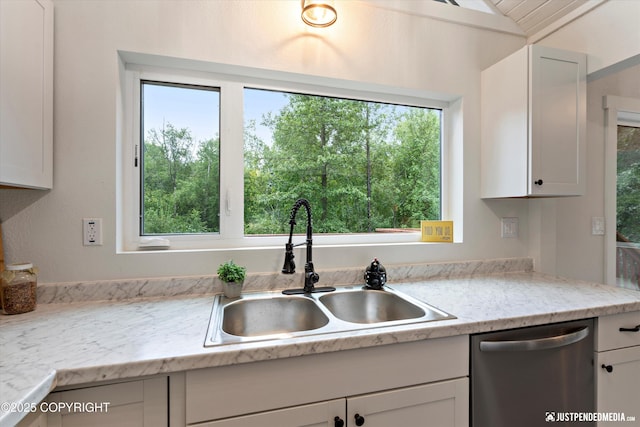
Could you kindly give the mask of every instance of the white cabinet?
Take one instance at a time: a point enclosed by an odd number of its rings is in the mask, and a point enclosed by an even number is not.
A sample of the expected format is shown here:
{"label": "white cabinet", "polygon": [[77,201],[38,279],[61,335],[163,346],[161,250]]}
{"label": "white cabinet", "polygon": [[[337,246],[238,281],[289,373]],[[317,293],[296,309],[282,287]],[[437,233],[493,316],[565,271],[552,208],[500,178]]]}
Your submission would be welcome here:
{"label": "white cabinet", "polygon": [[38,411],[30,413],[17,424],[17,427],[48,427],[47,422],[47,414],[42,412],[38,410]]}
{"label": "white cabinet", "polygon": [[339,427],[365,425],[369,427],[414,426],[427,424],[440,427],[459,427],[468,426],[469,411],[468,398],[468,378],[452,380],[392,390],[288,408],[205,423],[198,426],[205,427]]}
{"label": "white cabinet", "polygon": [[[364,425],[368,427],[413,426],[431,425],[441,427],[459,427],[468,426],[469,420],[469,383],[467,378],[459,379],[376,393],[347,399],[347,426]],[[358,425],[358,416],[363,423]]]}
{"label": "white cabinet", "polygon": [[622,420],[616,418],[610,421],[598,421],[598,427],[611,425],[640,426],[640,311],[622,314],[602,317],[598,319],[598,339],[596,347],[595,365],[596,373],[596,392],[597,412],[607,414],[612,413],[619,417],[624,416]]}
{"label": "white cabinet", "polygon": [[481,191],[483,198],[572,196],[585,194],[586,177],[586,55],[535,45],[529,45],[483,71],[481,77]]}
{"label": "white cabinet", "polygon": [[268,427],[272,426],[285,427],[330,427],[339,426],[341,420],[344,424],[345,401],[343,398],[335,400],[265,412],[261,413],[210,422],[202,424],[198,424],[198,427]]}
{"label": "white cabinet", "polygon": [[53,7],[51,0],[1,0],[0,6],[0,186],[39,188],[52,188],[53,146]]}
{"label": "white cabinet", "polygon": [[82,427],[86,426],[99,427],[157,427],[168,426],[168,382],[167,377],[149,379],[91,387],[51,393],[43,404],[47,409],[47,427]]}
{"label": "white cabinet", "polygon": [[468,427],[468,390],[469,344],[468,335],[429,340],[320,354],[188,371],[185,376],[185,416],[187,424],[212,427],[259,426],[334,426],[338,416],[349,427],[356,425],[356,413],[365,419],[365,426],[425,425],[425,420],[434,420],[432,425],[442,427]]}

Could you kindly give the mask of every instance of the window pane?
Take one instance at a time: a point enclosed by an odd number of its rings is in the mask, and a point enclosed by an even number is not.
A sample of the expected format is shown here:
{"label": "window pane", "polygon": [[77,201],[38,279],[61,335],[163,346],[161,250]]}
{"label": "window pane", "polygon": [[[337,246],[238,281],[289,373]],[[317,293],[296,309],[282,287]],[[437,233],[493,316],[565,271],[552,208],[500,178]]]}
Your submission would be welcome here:
{"label": "window pane", "polygon": [[617,226],[616,234],[617,274],[618,282],[621,286],[640,290],[640,143],[640,127],[618,126],[617,165],[617,211],[616,218]]}
{"label": "window pane", "polygon": [[287,233],[290,208],[297,198],[303,197],[309,200],[313,209],[314,231],[322,233],[369,233],[419,229],[419,220],[440,219],[441,201],[441,110],[245,88],[244,98],[245,124],[245,234],[270,234]]}
{"label": "window pane", "polygon": [[161,234],[208,233],[219,231],[219,90],[214,88],[169,84],[145,81],[141,83],[141,132],[142,146],[140,235]]}

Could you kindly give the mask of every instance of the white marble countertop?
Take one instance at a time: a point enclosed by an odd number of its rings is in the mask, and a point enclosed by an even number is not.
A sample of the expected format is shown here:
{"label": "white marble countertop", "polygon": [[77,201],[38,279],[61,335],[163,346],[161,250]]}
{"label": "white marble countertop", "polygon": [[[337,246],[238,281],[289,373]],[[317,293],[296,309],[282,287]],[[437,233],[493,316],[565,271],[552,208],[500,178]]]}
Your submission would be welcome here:
{"label": "white marble countertop", "polygon": [[[454,315],[457,319],[355,332],[204,348],[204,342],[213,300],[212,294],[118,299],[114,300],[40,304],[36,311],[14,316],[0,316],[0,403],[38,403],[57,386],[81,384],[187,370],[395,343],[526,326],[640,310],[640,292],[584,282],[553,277],[526,271],[438,278],[402,283],[389,283],[395,288]],[[14,425],[24,414],[7,411],[4,405],[0,413],[0,426]]]}

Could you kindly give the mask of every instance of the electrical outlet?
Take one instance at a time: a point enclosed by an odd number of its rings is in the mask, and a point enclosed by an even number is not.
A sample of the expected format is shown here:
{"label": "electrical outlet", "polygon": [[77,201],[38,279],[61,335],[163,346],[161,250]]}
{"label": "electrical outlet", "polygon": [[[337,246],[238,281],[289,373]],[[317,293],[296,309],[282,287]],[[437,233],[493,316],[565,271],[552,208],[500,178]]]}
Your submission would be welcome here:
{"label": "electrical outlet", "polygon": [[518,238],[518,217],[502,217],[501,220],[501,238]]}
{"label": "electrical outlet", "polygon": [[83,218],[83,242],[84,246],[93,246],[98,245],[98,246],[103,244],[102,237],[102,218]]}

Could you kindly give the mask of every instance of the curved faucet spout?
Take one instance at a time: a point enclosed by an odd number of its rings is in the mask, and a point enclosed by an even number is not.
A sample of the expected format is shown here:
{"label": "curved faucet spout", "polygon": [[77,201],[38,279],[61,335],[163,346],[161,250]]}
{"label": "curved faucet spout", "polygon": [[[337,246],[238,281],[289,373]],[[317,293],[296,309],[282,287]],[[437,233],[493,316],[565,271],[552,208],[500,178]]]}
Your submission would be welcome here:
{"label": "curved faucet spout", "polygon": [[[303,206],[306,210],[307,216],[306,241],[300,244],[306,244],[306,252],[305,273],[303,293],[320,292],[330,291],[336,289],[331,287],[323,288],[315,288],[315,283],[319,282],[319,276],[314,270],[312,255],[312,216],[310,203],[305,198],[300,198],[294,204],[291,210],[289,223],[290,225],[289,241],[285,246],[285,261],[282,269],[282,273],[287,274],[291,274],[295,273],[295,266],[293,250],[296,245],[292,243],[294,227],[296,224],[296,217],[298,210]],[[300,293],[299,290],[289,290],[284,293]]]}
{"label": "curved faucet spout", "polygon": [[295,266],[293,250],[294,246],[292,242],[294,228],[296,224],[296,216],[299,209],[303,206],[305,207],[307,215],[307,231],[306,229],[307,237],[306,241],[307,249],[307,264],[312,263],[312,217],[310,204],[307,199],[301,198],[296,201],[291,210],[289,223],[290,225],[290,230],[288,243],[285,246],[285,260],[282,273],[287,274],[291,274],[295,273]]}

